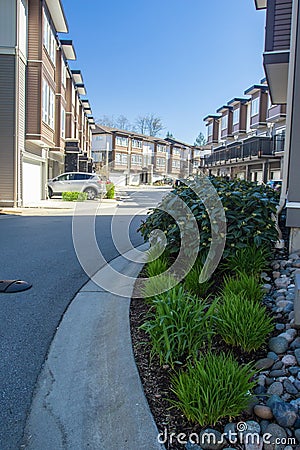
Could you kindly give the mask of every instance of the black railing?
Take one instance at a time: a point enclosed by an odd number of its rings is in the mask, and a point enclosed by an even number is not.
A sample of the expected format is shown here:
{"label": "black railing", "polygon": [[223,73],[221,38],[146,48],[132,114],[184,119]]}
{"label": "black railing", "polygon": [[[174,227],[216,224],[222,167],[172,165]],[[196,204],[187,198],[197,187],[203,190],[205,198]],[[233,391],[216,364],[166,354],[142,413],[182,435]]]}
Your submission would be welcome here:
{"label": "black railing", "polygon": [[209,155],[206,155],[202,161],[202,165],[207,166],[216,165],[229,162],[236,162],[247,159],[264,157],[274,155],[276,152],[283,151],[284,147],[284,136],[274,136],[273,138],[265,137],[257,137],[246,140],[214,151]]}

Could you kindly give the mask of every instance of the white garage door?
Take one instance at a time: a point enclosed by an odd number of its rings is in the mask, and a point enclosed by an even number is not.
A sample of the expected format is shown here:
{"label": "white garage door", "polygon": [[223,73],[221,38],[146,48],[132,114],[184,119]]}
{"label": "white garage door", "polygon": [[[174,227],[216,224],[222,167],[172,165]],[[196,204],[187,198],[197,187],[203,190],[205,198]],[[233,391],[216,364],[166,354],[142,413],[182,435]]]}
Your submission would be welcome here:
{"label": "white garage door", "polygon": [[41,166],[39,163],[35,164],[36,163],[23,162],[23,204],[25,205],[37,202],[41,200],[41,185],[42,181],[41,170]]}

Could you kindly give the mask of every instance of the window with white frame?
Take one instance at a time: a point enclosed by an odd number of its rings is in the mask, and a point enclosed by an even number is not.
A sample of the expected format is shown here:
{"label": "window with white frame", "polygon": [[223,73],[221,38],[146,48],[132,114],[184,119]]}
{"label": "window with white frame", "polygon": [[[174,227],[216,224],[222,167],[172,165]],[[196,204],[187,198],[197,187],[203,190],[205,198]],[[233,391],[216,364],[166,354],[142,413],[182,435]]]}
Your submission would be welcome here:
{"label": "window with white frame", "polygon": [[132,165],[142,165],[142,157],[141,155],[137,155],[133,154],[132,156],[131,154],[131,161]]}
{"label": "window with white frame", "polygon": [[233,125],[235,125],[239,123],[240,113],[240,108],[236,108],[235,110],[234,108],[233,115]]}
{"label": "window with white frame", "polygon": [[228,116],[227,114],[223,116],[222,115],[221,124],[221,129],[223,130],[227,129],[228,125]]}
{"label": "window with white frame", "polygon": [[166,163],[166,162],[165,158],[157,158],[156,161],[156,166],[159,167],[165,167]]}
{"label": "window with white frame", "polygon": [[43,19],[44,24],[43,35],[43,42],[44,46],[46,49],[53,64],[55,65],[56,47],[56,41],[55,36],[51,28],[49,21],[45,12],[44,10],[43,12]]}
{"label": "window with white frame", "polygon": [[180,168],[180,161],[178,160],[173,160],[172,163],[172,168]]}
{"label": "window with white frame", "polygon": [[213,133],[213,124],[212,122],[208,124],[207,131],[208,137],[211,137]]}
{"label": "window with white frame", "polygon": [[180,149],[178,148],[173,148],[172,153],[174,155],[180,155]]}
{"label": "window with white frame", "polygon": [[120,165],[126,165],[127,167],[127,162],[128,162],[127,158],[127,154],[120,153],[116,153],[115,156],[115,162]]}
{"label": "window with white frame", "polygon": [[128,145],[128,138],[126,137],[117,136],[116,139],[116,145],[121,146],[127,147]]}
{"label": "window with white frame", "polygon": [[166,151],[166,146],[164,145],[158,144],[157,147],[157,151],[163,153],[167,152]]}
{"label": "window with white frame", "polygon": [[64,107],[62,105],[61,110],[61,136],[64,140],[65,136],[65,118],[66,116]]}
{"label": "window with white frame", "polygon": [[63,58],[62,57],[61,64],[61,68],[62,66],[61,73],[61,78],[63,87],[66,87],[66,77],[67,71],[65,63]]}
{"label": "window with white frame", "polygon": [[143,149],[142,148],[142,142],[141,140],[133,139],[132,140],[132,147],[137,148]]}
{"label": "window with white frame", "polygon": [[43,121],[53,129],[54,129],[54,108],[55,96],[54,92],[47,81],[43,78],[42,95],[42,117]]}
{"label": "window with white frame", "polygon": [[251,104],[251,117],[252,117],[259,114],[259,97],[255,97],[257,98],[252,99]]}

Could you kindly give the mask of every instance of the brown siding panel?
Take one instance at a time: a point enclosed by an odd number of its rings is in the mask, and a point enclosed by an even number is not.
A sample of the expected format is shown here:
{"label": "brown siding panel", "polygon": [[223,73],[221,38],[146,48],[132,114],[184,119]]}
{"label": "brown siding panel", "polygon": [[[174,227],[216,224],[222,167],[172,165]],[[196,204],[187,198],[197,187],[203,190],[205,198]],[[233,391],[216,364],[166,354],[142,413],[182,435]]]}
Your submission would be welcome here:
{"label": "brown siding panel", "polygon": [[27,93],[26,116],[27,120],[26,127],[26,133],[31,135],[34,134],[41,134],[41,118],[42,114],[41,107],[41,63],[28,63],[27,74]]}
{"label": "brown siding panel", "polygon": [[14,164],[15,142],[14,143],[15,128],[15,57],[11,55],[0,55],[0,96],[1,100],[0,105],[0,176],[1,182],[0,201],[9,201],[13,202],[14,198]]}

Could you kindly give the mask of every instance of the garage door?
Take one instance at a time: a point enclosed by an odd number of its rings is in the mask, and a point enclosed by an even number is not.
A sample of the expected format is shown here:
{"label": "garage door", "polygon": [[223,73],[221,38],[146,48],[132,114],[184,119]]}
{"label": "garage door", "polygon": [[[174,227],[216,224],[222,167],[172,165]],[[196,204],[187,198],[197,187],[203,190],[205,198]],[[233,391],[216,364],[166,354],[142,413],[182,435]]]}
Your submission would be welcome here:
{"label": "garage door", "polygon": [[41,172],[41,166],[39,163],[35,164],[36,163],[23,162],[23,204],[25,205],[37,202],[41,200],[41,187],[42,181]]}

